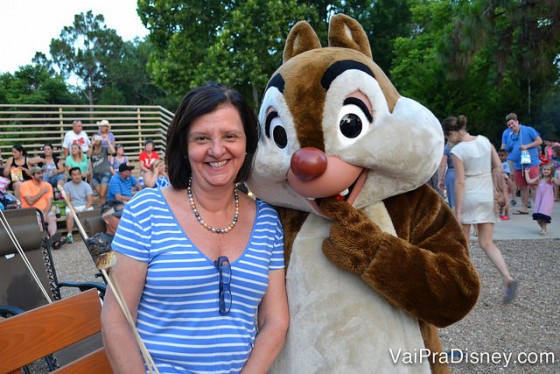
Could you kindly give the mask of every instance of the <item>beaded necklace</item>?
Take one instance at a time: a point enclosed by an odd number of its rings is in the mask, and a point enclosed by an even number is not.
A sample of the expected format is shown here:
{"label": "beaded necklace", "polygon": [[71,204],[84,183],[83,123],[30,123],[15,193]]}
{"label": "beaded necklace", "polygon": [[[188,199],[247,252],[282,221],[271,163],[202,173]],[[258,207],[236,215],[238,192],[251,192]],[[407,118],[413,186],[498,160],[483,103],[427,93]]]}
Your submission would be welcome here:
{"label": "beaded necklace", "polygon": [[222,229],[216,228],[206,223],[202,218],[196,207],[194,199],[192,192],[192,178],[190,178],[189,183],[187,189],[188,197],[191,208],[198,222],[204,227],[210,231],[214,233],[221,234],[227,233],[233,229],[238,222],[239,208],[239,200],[238,191],[236,187],[234,190],[235,212],[231,224],[227,227]]}

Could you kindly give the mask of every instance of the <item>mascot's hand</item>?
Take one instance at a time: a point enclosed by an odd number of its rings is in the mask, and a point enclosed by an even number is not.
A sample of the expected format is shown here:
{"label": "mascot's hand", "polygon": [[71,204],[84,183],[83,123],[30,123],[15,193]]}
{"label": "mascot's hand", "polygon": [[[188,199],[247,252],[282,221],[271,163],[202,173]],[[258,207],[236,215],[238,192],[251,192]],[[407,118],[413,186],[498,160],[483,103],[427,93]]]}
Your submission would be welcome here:
{"label": "mascot's hand", "polygon": [[328,198],[321,202],[320,208],[322,213],[327,217],[333,220],[330,231],[330,236],[323,241],[323,253],[329,260],[339,268],[359,274],[362,274],[367,268],[377,252],[379,240],[379,236],[382,232],[380,228],[368,218],[364,212],[356,209],[344,201],[340,201],[333,198]]}

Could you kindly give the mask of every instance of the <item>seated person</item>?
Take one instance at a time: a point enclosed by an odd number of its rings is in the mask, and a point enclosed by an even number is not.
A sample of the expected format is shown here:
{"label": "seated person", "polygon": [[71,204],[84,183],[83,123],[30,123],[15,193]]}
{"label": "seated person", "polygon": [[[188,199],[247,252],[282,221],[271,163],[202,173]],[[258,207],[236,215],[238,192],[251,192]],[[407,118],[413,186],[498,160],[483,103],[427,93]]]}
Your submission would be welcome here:
{"label": "seated person", "polygon": [[161,188],[169,186],[170,184],[167,173],[166,168],[165,162],[162,160],[155,160],[152,164],[149,171],[144,174],[143,181],[145,188]]}
{"label": "seated person", "polygon": [[139,158],[141,173],[145,173],[149,171],[151,166],[154,161],[160,159],[159,155],[154,148],[154,141],[151,139],[145,139],[145,146],[144,150],[140,153]]}
{"label": "seated person", "polygon": [[124,207],[125,204],[121,201],[117,200],[109,200],[102,206],[101,211],[101,215],[105,223],[105,234],[109,235],[114,236],[115,233],[121,218]]}
{"label": "seated person", "polygon": [[41,211],[47,224],[47,231],[54,249],[58,249],[66,242],[66,238],[57,233],[57,228],[56,215],[52,212],[53,192],[53,188],[50,183],[43,181],[43,171],[41,167],[37,166],[30,167],[29,173],[32,179],[26,181],[22,183],[20,189],[22,208],[26,208],[33,207]]}
{"label": "seated person", "polygon": [[[88,210],[93,210],[93,192],[91,187],[87,182],[83,181],[83,176],[79,167],[74,167],[70,169],[71,181],[64,184],[64,190],[67,196],[67,200],[76,213]],[[71,212],[71,208],[67,206],[66,211],[67,243],[73,243],[73,237],[72,233],[74,224],[74,218]]]}
{"label": "seated person", "polygon": [[133,170],[135,166],[129,166],[126,164],[121,164],[119,167],[119,173],[111,177],[109,184],[109,188],[107,196],[107,200],[120,200],[126,203],[126,202],[132,198],[133,194],[133,188],[137,191],[142,190],[142,187],[134,176],[132,176],[131,170]]}

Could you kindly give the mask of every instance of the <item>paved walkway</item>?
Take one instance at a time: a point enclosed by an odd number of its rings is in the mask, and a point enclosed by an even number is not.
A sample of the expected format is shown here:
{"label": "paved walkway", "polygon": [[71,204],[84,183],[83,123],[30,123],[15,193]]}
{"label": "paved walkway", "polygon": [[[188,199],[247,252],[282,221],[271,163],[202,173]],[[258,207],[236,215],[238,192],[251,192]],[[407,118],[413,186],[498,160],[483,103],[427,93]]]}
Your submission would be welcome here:
{"label": "paved walkway", "polygon": [[[540,234],[540,228],[537,222],[532,219],[532,210],[529,210],[530,214],[526,215],[514,215],[513,212],[517,211],[517,207],[510,207],[510,221],[502,221],[498,220],[494,230],[494,240],[527,239],[534,239],[553,238],[560,239],[560,202],[555,202],[552,217],[552,221],[547,228],[547,235],[543,237]],[[520,198],[517,198],[518,206],[520,203]]]}

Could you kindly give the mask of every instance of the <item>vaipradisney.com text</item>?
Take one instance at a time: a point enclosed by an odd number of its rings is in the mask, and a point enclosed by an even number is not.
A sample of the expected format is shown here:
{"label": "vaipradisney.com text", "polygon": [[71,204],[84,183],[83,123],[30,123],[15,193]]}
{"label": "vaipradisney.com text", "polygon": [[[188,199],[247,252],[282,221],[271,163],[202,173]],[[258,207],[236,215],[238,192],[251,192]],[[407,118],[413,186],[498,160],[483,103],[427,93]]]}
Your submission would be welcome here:
{"label": "vaipradisney.com text", "polygon": [[505,368],[512,364],[555,364],[555,352],[520,352],[516,354],[509,352],[479,352],[466,350],[454,349],[444,352],[437,352],[433,353],[428,349],[416,349],[412,351],[407,351],[400,349],[389,349],[389,353],[394,364],[421,364],[425,362],[445,364],[458,364],[462,363],[479,364],[490,364],[499,365]]}

